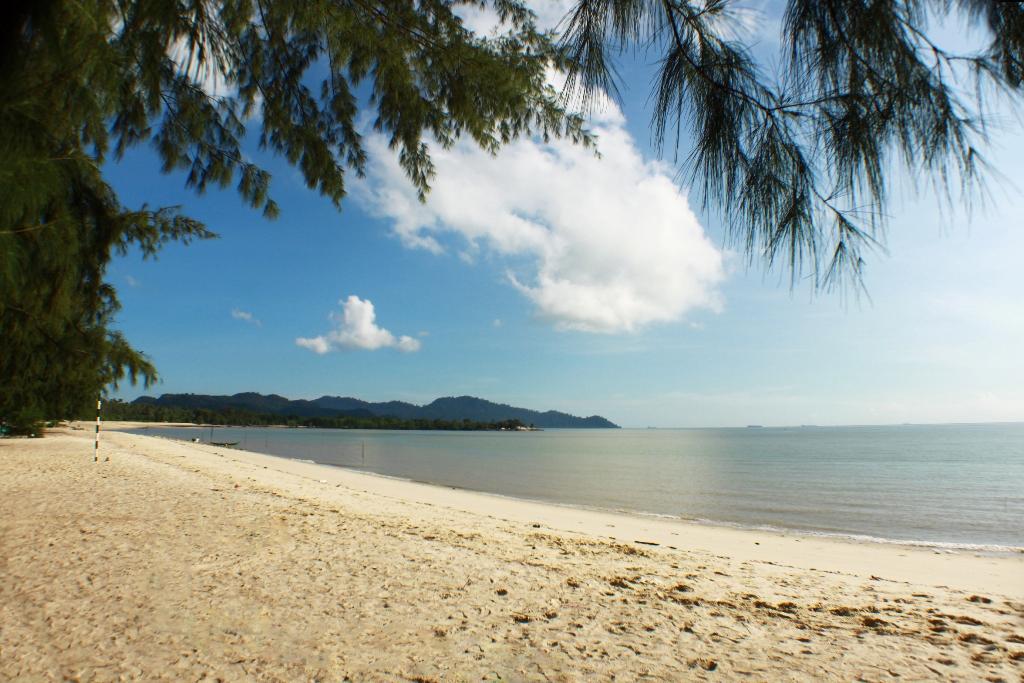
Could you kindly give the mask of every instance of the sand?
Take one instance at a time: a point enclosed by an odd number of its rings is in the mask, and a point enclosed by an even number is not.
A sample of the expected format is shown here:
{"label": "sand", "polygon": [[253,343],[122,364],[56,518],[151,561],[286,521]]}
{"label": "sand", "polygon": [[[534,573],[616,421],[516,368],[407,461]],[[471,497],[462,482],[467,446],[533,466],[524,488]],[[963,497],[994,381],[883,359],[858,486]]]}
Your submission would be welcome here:
{"label": "sand", "polygon": [[1024,555],[987,556],[710,527],[667,520],[577,510],[406,482],[234,450],[113,432],[102,437],[110,462],[92,463],[91,432],[59,430],[42,440],[0,440],[0,680],[317,680],[328,681],[740,679],[749,680],[1024,680]]}

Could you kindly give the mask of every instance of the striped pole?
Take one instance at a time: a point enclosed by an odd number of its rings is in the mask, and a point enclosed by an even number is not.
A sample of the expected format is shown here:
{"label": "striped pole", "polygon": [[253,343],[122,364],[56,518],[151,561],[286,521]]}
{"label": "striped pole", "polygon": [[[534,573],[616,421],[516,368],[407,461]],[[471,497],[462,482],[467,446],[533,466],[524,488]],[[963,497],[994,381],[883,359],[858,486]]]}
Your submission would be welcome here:
{"label": "striped pole", "polygon": [[[101,421],[100,412],[102,404],[100,398],[97,401],[97,410],[95,430],[94,458],[94,462],[98,462],[98,454],[100,430]],[[109,454],[105,459],[109,462]]]}

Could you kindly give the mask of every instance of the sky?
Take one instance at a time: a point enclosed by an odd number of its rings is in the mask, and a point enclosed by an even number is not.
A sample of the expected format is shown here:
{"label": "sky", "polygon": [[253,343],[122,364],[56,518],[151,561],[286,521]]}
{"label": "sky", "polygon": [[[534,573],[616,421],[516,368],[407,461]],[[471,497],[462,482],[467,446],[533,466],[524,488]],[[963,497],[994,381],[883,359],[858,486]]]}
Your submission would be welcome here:
{"label": "sky", "polygon": [[[166,247],[154,262],[132,254],[114,259],[107,274],[124,304],[116,325],[155,362],[162,380],[151,388],[123,386],[116,395],[129,399],[142,394],[263,392],[301,398],[335,395],[425,403],[441,396],[468,395],[535,409],[604,416],[626,427],[656,427],[1024,421],[1024,183],[1024,136],[1019,119],[1000,114],[987,157],[1000,174],[985,205],[968,213],[897,177],[884,249],[868,255],[864,296],[821,293],[748,259],[723,237],[721,227],[678,178],[671,151],[660,160],[651,141],[648,99],[652,56],[622,63],[622,100],[599,109],[591,118],[601,157],[562,141],[521,140],[492,158],[467,143],[434,152],[438,175],[426,204],[420,204],[384,141],[367,132],[368,177],[354,184],[340,211],[305,186],[297,170],[252,146],[246,153],[273,173],[272,193],[282,209],[278,221],[266,221],[228,189],[198,196],[185,188],[181,174],[161,174],[153,151],[140,147],[104,170],[126,206],[179,205],[220,235],[216,240]],[[778,4],[754,2],[749,31],[767,60],[777,44]],[[554,25],[566,2],[540,6],[541,21]],[[486,31],[489,17],[472,15],[467,22]]]}

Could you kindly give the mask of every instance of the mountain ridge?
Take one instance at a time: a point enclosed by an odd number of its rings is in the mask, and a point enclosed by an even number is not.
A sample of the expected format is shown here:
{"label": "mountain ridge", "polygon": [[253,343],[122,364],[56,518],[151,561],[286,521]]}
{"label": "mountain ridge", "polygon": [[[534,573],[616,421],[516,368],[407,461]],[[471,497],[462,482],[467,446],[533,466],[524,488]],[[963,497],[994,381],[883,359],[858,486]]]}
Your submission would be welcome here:
{"label": "mountain ridge", "polygon": [[580,417],[555,410],[539,411],[494,402],[472,396],[442,397],[423,405],[400,401],[370,402],[351,397],[325,395],[315,399],[290,399],[277,394],[262,394],[255,392],[243,392],[231,395],[179,394],[164,394],[158,397],[143,396],[136,399],[132,403],[182,408],[218,410],[230,409],[285,416],[312,417],[352,416],[357,417],[394,417],[402,419],[470,420],[484,422],[516,420],[539,427],[558,428],[618,428],[619,426],[599,415]]}

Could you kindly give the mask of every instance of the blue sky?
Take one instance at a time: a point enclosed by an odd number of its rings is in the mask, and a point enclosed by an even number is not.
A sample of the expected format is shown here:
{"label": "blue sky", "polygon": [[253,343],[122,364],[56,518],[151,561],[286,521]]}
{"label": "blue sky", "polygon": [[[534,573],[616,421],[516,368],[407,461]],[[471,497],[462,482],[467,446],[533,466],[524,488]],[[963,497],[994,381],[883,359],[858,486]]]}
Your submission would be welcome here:
{"label": "blue sky", "polygon": [[[121,396],[170,392],[225,393],[256,391],[310,398],[326,394],[426,402],[439,396],[469,394],[528,407],[603,415],[625,426],[710,426],[1024,420],[1024,302],[1024,195],[1024,141],[1018,120],[1005,116],[988,154],[1003,176],[985,209],[968,216],[924,193],[897,192],[884,253],[870,255],[866,277],[869,300],[819,294],[746,262],[725,243],[713,216],[705,215],[651,149],[647,105],[649,69],[640,61],[626,65],[622,109],[610,107],[595,117],[602,160],[563,144],[526,141],[490,160],[465,144],[438,158],[440,176],[425,207],[417,205],[390,156],[370,137],[372,160],[368,180],[354,189],[340,211],[305,187],[296,171],[252,147],[249,153],[271,170],[282,217],[269,223],[228,190],[198,196],[186,190],[181,175],[161,175],[152,152],[139,148],[106,171],[126,206],[178,204],[220,234],[219,240],[167,247],[154,262],[132,255],[115,260],[108,274],[125,304],[117,325],[156,362],[163,381],[148,391],[123,386]],[[773,4],[763,6],[764,53],[770,52]]]}

